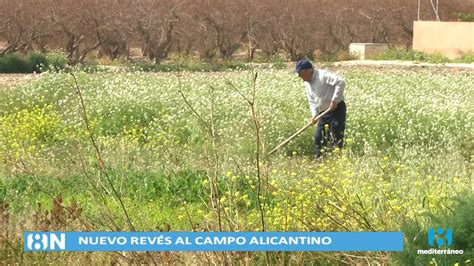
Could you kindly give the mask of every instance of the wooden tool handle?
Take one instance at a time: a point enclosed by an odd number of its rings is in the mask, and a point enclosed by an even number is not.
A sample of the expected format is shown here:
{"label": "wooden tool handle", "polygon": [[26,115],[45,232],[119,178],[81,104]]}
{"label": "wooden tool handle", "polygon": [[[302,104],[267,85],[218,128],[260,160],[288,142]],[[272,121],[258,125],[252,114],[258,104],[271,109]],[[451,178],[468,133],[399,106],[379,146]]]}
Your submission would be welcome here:
{"label": "wooden tool handle", "polygon": [[[310,122],[296,132],[288,138],[275,147],[275,148],[268,153],[268,155],[270,155],[277,151],[280,148],[289,142],[312,125],[313,125],[313,122],[311,120]],[[326,110],[315,118],[316,123],[322,116],[323,116],[329,112],[329,109]]]}

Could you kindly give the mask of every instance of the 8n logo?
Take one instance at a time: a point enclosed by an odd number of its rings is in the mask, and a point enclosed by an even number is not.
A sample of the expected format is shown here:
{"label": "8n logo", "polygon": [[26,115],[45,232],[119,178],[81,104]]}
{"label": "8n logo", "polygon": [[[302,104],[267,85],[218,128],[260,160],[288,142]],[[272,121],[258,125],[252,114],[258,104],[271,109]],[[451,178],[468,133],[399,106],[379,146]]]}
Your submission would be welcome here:
{"label": "8n logo", "polygon": [[66,242],[64,233],[42,233],[36,232],[26,233],[25,231],[24,236],[25,243],[24,244],[24,251],[56,251],[65,250],[65,246]]}
{"label": "8n logo", "polygon": [[429,228],[428,233],[428,244],[431,246],[435,246],[435,242],[437,246],[438,247],[442,247],[446,246],[447,247],[451,246],[452,242],[452,229],[448,228],[446,228],[445,232],[443,229],[439,229]]}

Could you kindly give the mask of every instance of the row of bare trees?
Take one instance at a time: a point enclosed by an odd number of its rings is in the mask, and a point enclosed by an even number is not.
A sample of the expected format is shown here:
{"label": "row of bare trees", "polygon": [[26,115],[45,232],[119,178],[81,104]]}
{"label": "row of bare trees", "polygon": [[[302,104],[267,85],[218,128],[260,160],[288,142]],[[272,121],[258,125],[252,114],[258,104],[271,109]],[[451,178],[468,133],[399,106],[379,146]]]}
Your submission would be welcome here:
{"label": "row of bare trees", "polygon": [[283,52],[291,61],[309,55],[318,50],[324,53],[347,49],[350,42],[384,42],[394,45],[410,46],[413,21],[419,17],[423,20],[435,20],[438,16],[443,20],[454,20],[457,14],[474,12],[474,0],[437,0],[438,12],[434,11],[428,3],[419,7],[415,0],[240,0],[56,0],[0,0],[0,51],[0,55],[16,52],[60,50],[65,52],[70,63],[83,62],[89,53],[96,52],[98,57],[104,56],[114,59],[121,57],[129,58],[132,49],[139,50],[142,55],[157,61],[167,58],[171,51],[186,55],[195,54],[204,59],[219,57],[226,59],[233,57],[237,51],[244,51],[248,59],[253,59],[257,50],[268,56]]}

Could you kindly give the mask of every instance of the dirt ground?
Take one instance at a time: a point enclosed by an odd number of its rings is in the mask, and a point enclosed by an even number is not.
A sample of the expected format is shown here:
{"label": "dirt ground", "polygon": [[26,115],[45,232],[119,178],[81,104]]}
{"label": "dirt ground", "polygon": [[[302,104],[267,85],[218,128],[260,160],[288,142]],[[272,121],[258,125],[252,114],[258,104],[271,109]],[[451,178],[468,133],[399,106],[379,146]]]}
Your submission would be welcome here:
{"label": "dirt ground", "polygon": [[37,78],[41,75],[39,74],[10,74],[0,73],[0,90],[2,89],[6,89],[29,81],[32,79]]}

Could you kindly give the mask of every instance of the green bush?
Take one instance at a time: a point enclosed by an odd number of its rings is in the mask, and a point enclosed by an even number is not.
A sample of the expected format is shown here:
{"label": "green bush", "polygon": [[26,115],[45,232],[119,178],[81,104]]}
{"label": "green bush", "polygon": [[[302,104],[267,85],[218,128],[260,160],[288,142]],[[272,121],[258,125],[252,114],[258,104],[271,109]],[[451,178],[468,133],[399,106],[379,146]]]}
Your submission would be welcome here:
{"label": "green bush", "polygon": [[[474,254],[474,219],[471,218],[474,211],[474,197],[470,196],[469,198],[457,200],[456,205],[447,215],[443,216],[430,213],[426,213],[427,220],[423,222],[417,221],[409,221],[402,226],[402,230],[405,235],[405,247],[403,252],[395,253],[395,261],[401,265],[427,265],[431,264],[440,265],[454,265],[458,263],[462,265],[466,264],[469,259],[473,258]],[[452,238],[452,245],[448,248],[451,250],[461,250],[465,251],[462,255],[458,254],[453,255],[425,254],[417,254],[417,250],[430,250],[431,248],[440,249],[447,249],[444,247],[431,247],[428,243],[428,227],[437,228],[451,228],[453,233]]]}
{"label": "green bush", "polygon": [[284,59],[278,56],[277,56],[273,58],[272,63],[272,67],[276,69],[286,69],[287,67],[287,65]]}
{"label": "green bush", "polygon": [[445,63],[450,61],[449,59],[438,53],[428,54],[421,52],[412,50],[400,49],[390,49],[385,51],[374,57],[374,59],[379,60],[391,60],[414,61],[421,62],[440,63]]}
{"label": "green bush", "polygon": [[380,60],[391,60],[414,61],[420,62],[441,63],[446,63],[450,62],[459,63],[474,63],[474,53],[467,53],[463,55],[459,59],[451,60],[442,55],[438,53],[428,54],[421,52],[412,50],[398,49],[389,49],[378,55],[373,59]]}
{"label": "green bush", "polygon": [[33,70],[30,64],[25,58],[23,55],[17,54],[6,54],[8,55],[1,56],[0,59],[0,73],[31,73]]}
{"label": "green bush", "polygon": [[137,70],[147,72],[171,72],[178,71],[201,72],[215,72],[233,70],[246,70],[250,69],[250,66],[244,63],[240,62],[231,62],[233,61],[225,62],[216,62],[212,63],[204,62],[191,62],[177,62],[158,64],[144,62],[135,64],[131,66],[131,70]]}
{"label": "green bush", "polygon": [[63,54],[59,53],[48,53],[46,56],[48,63],[50,72],[51,71],[53,71],[58,72],[63,69],[64,69],[67,63],[67,59],[66,58]]}
{"label": "green bush", "polygon": [[48,61],[45,55],[35,52],[31,53],[26,57],[26,60],[29,65],[30,69],[34,72],[40,73],[48,69],[49,65]]}
{"label": "green bush", "polygon": [[458,18],[460,22],[474,22],[474,13],[459,13]]}
{"label": "green bush", "polygon": [[460,57],[459,59],[455,60],[455,62],[462,63],[474,63],[474,52],[470,52],[470,53],[465,54]]}
{"label": "green bush", "polygon": [[39,73],[43,72],[47,70],[58,71],[64,68],[66,64],[67,60],[63,55],[59,54],[49,54],[45,55],[37,52],[32,52],[31,54],[25,55],[17,53],[8,54],[4,56],[0,57],[0,73],[30,73],[35,72]]}

